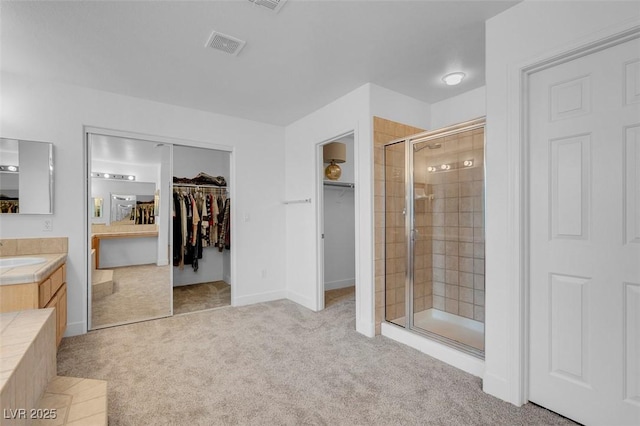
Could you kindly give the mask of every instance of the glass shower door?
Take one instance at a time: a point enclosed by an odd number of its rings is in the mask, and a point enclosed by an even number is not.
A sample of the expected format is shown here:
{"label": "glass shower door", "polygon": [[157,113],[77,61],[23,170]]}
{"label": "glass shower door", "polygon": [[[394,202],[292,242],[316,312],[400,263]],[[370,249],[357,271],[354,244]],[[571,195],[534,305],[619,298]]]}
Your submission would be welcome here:
{"label": "glass shower door", "polygon": [[384,182],[385,216],[385,233],[384,238],[385,260],[385,320],[405,328],[407,303],[407,249],[409,230],[406,223],[407,202],[406,193],[406,182],[407,178],[405,156],[406,141],[402,141],[384,146],[385,177]]}
{"label": "glass shower door", "polygon": [[410,157],[412,184],[412,226],[411,299],[411,328],[478,356],[482,356],[484,350],[484,129],[483,124],[444,133],[432,134],[412,141]]}

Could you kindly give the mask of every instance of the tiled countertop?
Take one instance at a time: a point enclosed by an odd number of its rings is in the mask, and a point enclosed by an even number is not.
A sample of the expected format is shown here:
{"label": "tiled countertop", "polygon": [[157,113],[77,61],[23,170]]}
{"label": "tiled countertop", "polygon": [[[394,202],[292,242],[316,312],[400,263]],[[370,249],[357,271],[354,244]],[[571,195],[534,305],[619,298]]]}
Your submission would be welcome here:
{"label": "tiled countertop", "polygon": [[45,254],[32,254],[17,256],[6,256],[11,258],[30,257],[40,257],[47,260],[43,263],[39,264],[0,269],[0,285],[8,285],[28,283],[39,282],[41,281],[53,272],[65,262],[67,257],[66,253],[50,253]]}
{"label": "tiled countertop", "polygon": [[52,308],[5,313],[0,314],[0,404],[2,409],[17,408],[31,409],[35,407],[49,380],[56,375],[55,313]]}

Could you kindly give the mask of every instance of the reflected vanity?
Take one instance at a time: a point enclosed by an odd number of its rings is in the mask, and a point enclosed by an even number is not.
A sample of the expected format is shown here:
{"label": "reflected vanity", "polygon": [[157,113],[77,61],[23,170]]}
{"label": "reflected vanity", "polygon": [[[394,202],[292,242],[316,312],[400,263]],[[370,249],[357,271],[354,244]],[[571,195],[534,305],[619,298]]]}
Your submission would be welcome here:
{"label": "reflected vanity", "polygon": [[53,214],[53,143],[29,141],[5,138],[0,138],[0,212],[7,214]]}

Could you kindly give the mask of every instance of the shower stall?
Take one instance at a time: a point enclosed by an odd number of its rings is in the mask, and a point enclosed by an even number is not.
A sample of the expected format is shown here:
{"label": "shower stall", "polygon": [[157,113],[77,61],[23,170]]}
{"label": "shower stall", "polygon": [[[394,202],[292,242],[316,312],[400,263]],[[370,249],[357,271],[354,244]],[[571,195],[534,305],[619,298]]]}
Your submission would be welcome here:
{"label": "shower stall", "polygon": [[385,254],[385,321],[394,324],[479,357],[484,357],[484,128],[484,118],[435,131],[430,131],[388,143],[384,146]]}

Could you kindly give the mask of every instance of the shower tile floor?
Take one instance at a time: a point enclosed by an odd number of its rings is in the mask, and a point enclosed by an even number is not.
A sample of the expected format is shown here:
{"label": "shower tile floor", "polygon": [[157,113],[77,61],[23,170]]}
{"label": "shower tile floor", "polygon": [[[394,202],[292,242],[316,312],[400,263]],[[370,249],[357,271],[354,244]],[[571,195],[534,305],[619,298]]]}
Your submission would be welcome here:
{"label": "shower tile floor", "polygon": [[[414,314],[414,328],[418,328],[461,343],[479,350],[484,351],[484,323],[431,308]],[[405,316],[389,321],[393,323],[405,327]]]}

